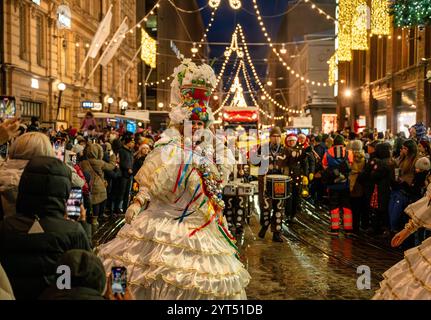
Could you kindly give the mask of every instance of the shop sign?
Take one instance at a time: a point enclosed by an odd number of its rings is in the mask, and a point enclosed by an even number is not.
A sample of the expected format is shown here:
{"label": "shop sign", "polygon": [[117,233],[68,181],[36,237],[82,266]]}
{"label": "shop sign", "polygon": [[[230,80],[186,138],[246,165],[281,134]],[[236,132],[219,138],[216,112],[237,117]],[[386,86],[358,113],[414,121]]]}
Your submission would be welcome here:
{"label": "shop sign", "polygon": [[32,2],[40,6],[41,2],[41,0],[32,0]]}
{"label": "shop sign", "polygon": [[94,111],[102,111],[103,107],[102,103],[94,103],[92,109]]}
{"label": "shop sign", "polygon": [[93,109],[94,107],[94,102],[90,101],[85,101],[81,102],[81,107],[84,109]]}
{"label": "shop sign", "polygon": [[303,128],[312,127],[312,117],[293,117],[293,127],[299,128]]}
{"label": "shop sign", "polygon": [[71,15],[71,11],[68,5],[60,5],[57,10],[57,25],[58,29],[71,29],[71,22],[72,18]]}

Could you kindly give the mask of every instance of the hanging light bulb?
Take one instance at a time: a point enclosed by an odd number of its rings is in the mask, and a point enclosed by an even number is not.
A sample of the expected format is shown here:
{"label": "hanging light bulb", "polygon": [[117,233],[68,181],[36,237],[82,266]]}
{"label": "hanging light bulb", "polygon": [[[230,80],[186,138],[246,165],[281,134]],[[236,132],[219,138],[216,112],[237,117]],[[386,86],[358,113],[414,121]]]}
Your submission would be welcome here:
{"label": "hanging light bulb", "polygon": [[218,8],[219,4],[220,5],[221,0],[209,0],[208,4],[209,4],[210,7],[215,9]]}
{"label": "hanging light bulb", "polygon": [[241,0],[229,0],[230,5],[233,9],[237,10],[241,8],[242,5]]}
{"label": "hanging light bulb", "polygon": [[286,54],[287,52],[286,47],[285,49],[285,45],[283,42],[282,47],[280,50],[281,55],[282,54]]}
{"label": "hanging light bulb", "polygon": [[192,46],[191,51],[194,55],[195,54],[199,51],[198,50],[196,47],[196,43],[193,43],[193,48]]}

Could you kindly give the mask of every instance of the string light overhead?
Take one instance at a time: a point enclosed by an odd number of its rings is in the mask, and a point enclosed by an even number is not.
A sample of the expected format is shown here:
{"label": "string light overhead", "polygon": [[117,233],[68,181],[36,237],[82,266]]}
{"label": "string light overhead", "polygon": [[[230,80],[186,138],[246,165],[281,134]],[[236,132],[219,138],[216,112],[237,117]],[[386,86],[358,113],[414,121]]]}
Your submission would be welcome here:
{"label": "string light overhead", "polygon": [[[293,75],[300,79],[301,81],[305,82],[310,85],[315,86],[322,86],[327,87],[327,82],[313,81],[312,80],[301,76],[299,73],[294,71],[286,62],[283,58],[279,51],[275,48],[271,38],[269,36],[261,15],[259,8],[257,4],[257,0],[253,0],[254,7],[256,15],[257,18],[261,27],[262,32],[264,35],[270,47],[274,53],[277,57],[279,61],[286,69],[289,72]],[[240,25],[240,31],[242,35],[242,29]],[[244,40],[243,41],[245,44]]]}
{"label": "string light overhead", "polygon": [[332,20],[335,24],[336,20],[336,19],[317,6],[313,1],[309,0],[304,0],[304,2],[310,5],[311,9],[315,10],[317,12],[321,15],[325,17],[328,20]]}
{"label": "string light overhead", "polygon": [[[241,0],[229,0],[229,3],[232,9],[237,10],[241,8],[242,6],[242,4]],[[208,3],[208,5],[212,8],[218,8],[221,2],[221,0],[209,0]]]}

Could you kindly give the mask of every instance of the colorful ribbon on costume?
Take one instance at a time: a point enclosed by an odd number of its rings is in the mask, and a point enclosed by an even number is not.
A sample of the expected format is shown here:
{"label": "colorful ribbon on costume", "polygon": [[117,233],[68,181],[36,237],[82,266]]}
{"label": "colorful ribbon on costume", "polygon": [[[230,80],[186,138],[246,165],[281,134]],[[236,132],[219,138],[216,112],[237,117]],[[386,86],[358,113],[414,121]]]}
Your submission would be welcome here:
{"label": "colorful ribbon on costume", "polygon": [[189,203],[188,203],[181,216],[177,218],[174,219],[176,220],[180,220],[179,223],[183,222],[184,218],[192,214],[194,211],[191,213],[187,214],[187,212],[190,206],[199,199],[199,197],[204,193],[202,192],[198,194],[197,194],[201,186],[201,184],[198,184],[196,187],[191,199]]}

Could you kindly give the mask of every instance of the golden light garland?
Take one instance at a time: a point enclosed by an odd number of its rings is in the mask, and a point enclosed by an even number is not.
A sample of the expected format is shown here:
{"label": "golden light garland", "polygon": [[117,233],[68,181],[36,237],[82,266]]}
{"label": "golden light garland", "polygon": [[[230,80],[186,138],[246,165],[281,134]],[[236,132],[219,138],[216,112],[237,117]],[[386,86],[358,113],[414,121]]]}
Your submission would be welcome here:
{"label": "golden light garland", "polygon": [[146,86],[151,86],[160,85],[158,84],[163,83],[169,81],[171,78],[171,76],[167,76],[166,78],[153,82],[147,82],[143,84]]}
{"label": "golden light garland", "polygon": [[258,102],[257,102],[253,93],[253,89],[251,87],[249,76],[246,68],[242,60],[242,70],[244,78],[246,82],[247,89],[252,100],[254,104],[254,106],[258,108],[259,112],[269,119],[280,120],[281,120],[285,117],[283,116],[273,116],[268,113],[259,106]]}
{"label": "golden light garland", "polygon": [[282,56],[277,50],[272,42],[272,39],[270,38],[264,23],[257,4],[257,0],[253,0],[254,7],[257,19],[258,19],[262,32],[270,47],[274,53],[278,58],[279,62],[294,76],[295,76],[302,81],[305,82],[310,85],[317,86],[322,86],[326,87],[327,83],[326,82],[314,81],[311,80],[301,76],[299,73],[294,71],[286,62],[283,58]]}
{"label": "golden light garland", "polygon": [[337,59],[337,53],[334,53],[330,58],[328,61],[329,66],[328,75],[328,80],[330,86],[335,85],[336,81],[336,73],[338,72]]}
{"label": "golden light garland", "polygon": [[151,38],[149,34],[142,28],[141,30],[142,34],[141,41],[142,46],[141,53],[141,58],[145,63],[147,65],[153,69],[157,68],[156,67],[157,43],[155,39]]}
{"label": "golden light garland", "polygon": [[352,16],[352,24],[351,39],[352,37],[351,48],[353,50],[368,50],[368,20],[369,14],[368,16],[369,9],[366,0],[351,0],[353,13]]}
{"label": "golden light garland", "polygon": [[313,1],[309,0],[304,0],[304,2],[309,4],[311,8],[312,9],[316,11],[321,15],[326,17],[327,20],[331,20],[335,23],[336,21],[337,20],[323,10],[316,5]]}
{"label": "golden light garland", "polygon": [[338,9],[339,14],[337,28],[338,26],[338,42],[337,55],[339,61],[352,61],[352,54],[351,50],[352,44],[352,20],[354,7],[353,6],[353,2],[350,0],[339,0]]}
{"label": "golden light garland", "polygon": [[244,35],[243,32],[241,25],[238,25],[238,30],[239,30],[247,60],[249,65],[250,65],[254,78],[255,78],[256,82],[265,96],[278,107],[283,110],[286,111],[290,111],[290,109],[284,106],[277,101],[267,92],[259,78],[249,52],[246,43],[247,43]]}
{"label": "golden light garland", "polygon": [[373,0],[371,3],[371,34],[378,35],[390,35],[391,31],[391,18],[389,14],[389,4],[388,0]]}

